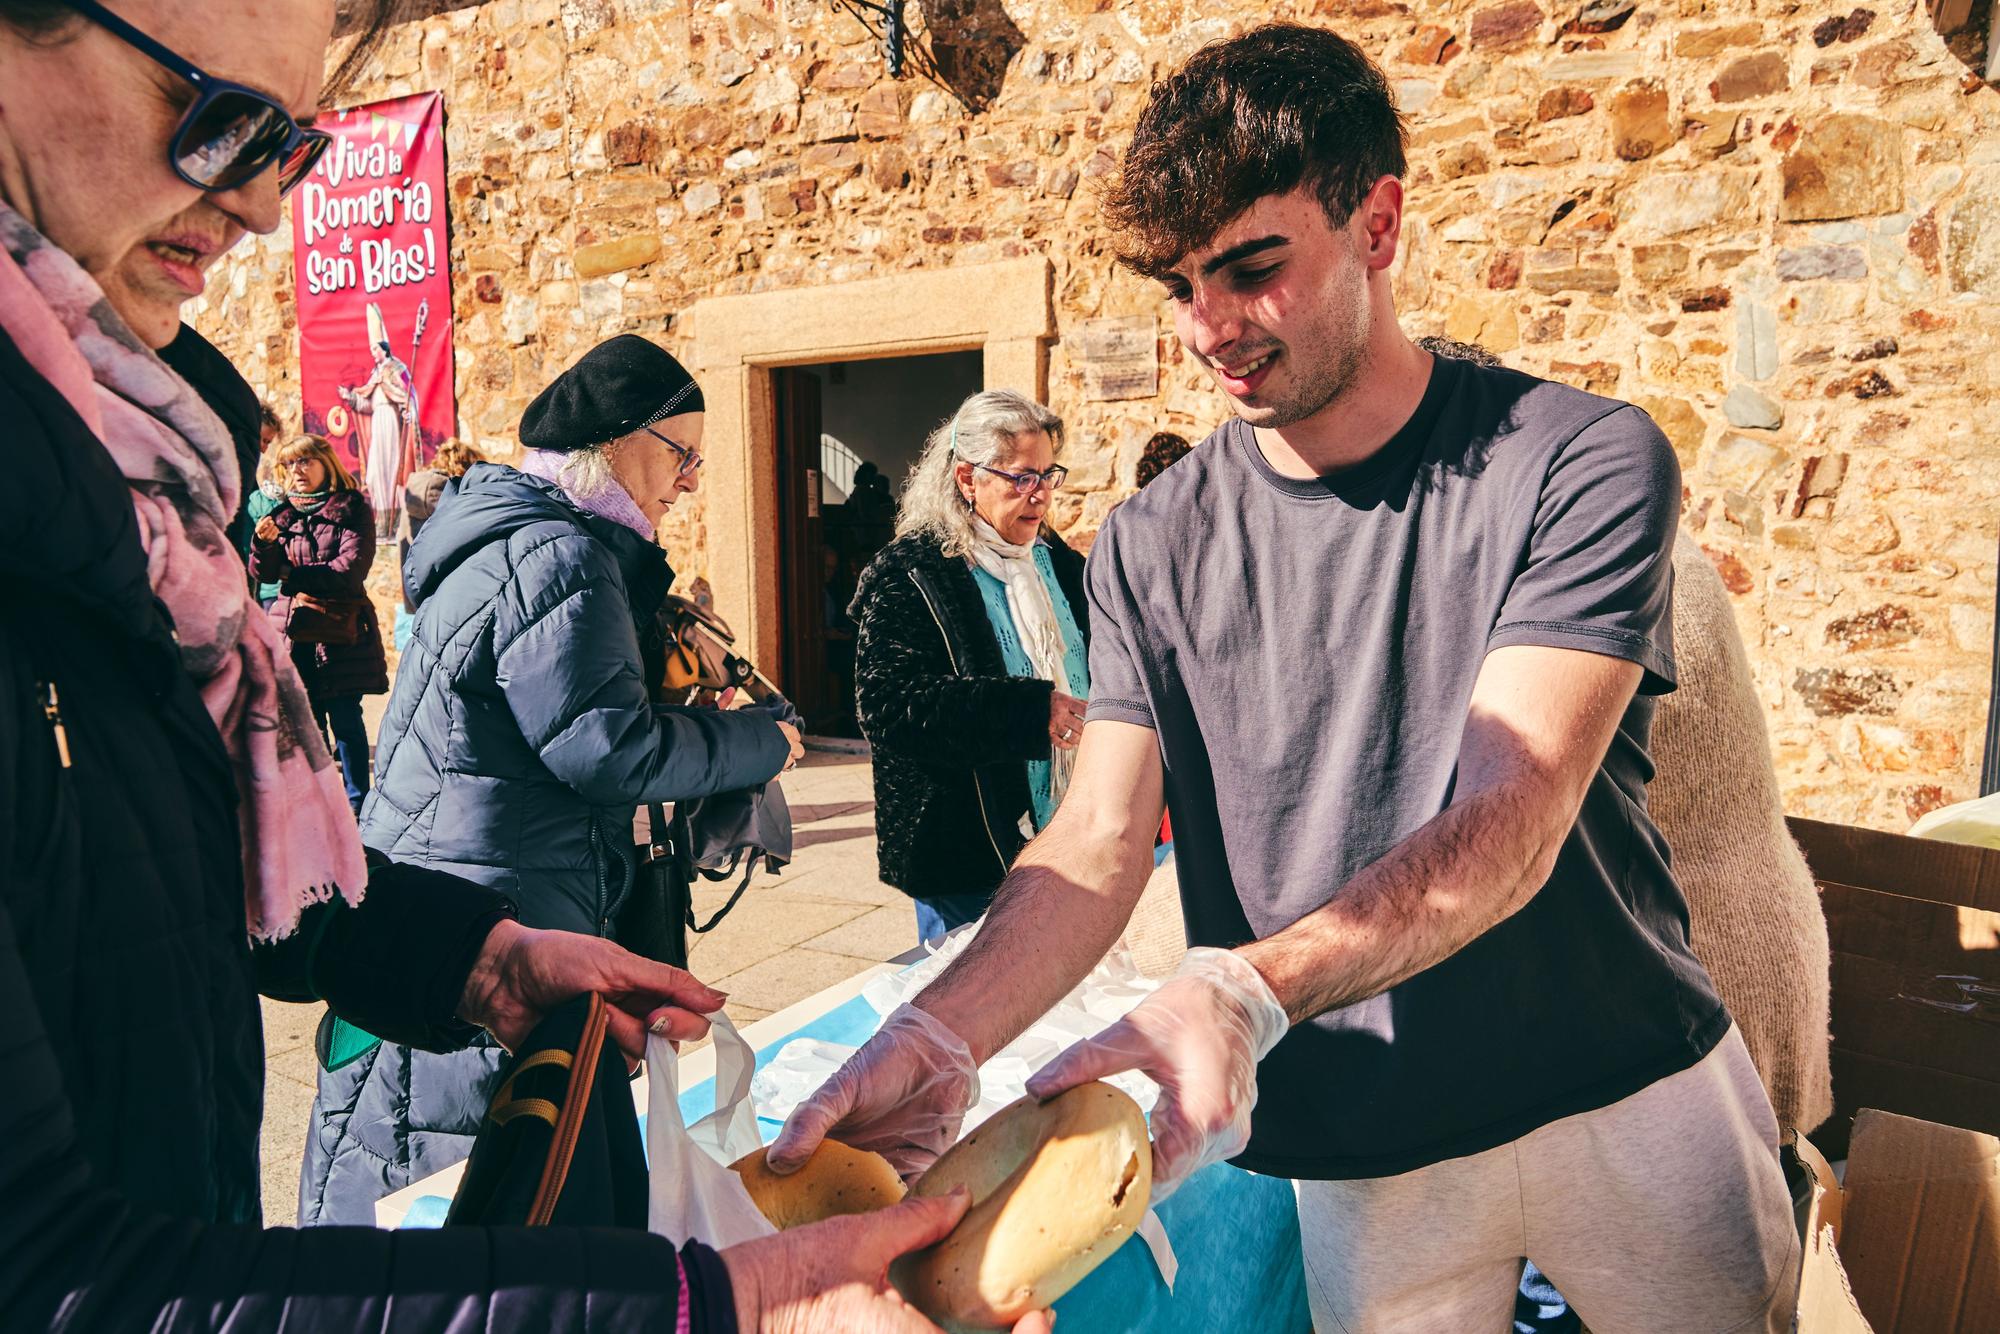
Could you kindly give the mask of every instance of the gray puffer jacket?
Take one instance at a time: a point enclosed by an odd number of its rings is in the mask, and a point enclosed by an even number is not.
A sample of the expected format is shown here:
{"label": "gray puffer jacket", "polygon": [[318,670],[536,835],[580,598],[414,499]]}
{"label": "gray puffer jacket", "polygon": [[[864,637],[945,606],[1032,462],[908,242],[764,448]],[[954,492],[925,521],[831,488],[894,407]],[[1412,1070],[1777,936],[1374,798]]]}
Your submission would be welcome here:
{"label": "gray puffer jacket", "polygon": [[[410,549],[403,579],[417,613],[377,744],[375,784],[361,817],[364,842],[394,859],[451,871],[508,895],[525,925],[607,935],[635,870],[631,831],[634,807],[759,786],[779,773],[790,751],[768,715],[657,707],[648,693],[661,662],[641,647],[673,576],[660,550],[629,529],[581,510],[552,484],[491,463],[475,465],[447,494]],[[467,1051],[440,1056],[386,1043],[339,1070],[321,1073],[301,1184],[300,1223],[372,1223],[375,1200],[468,1154],[502,1053],[484,1041]]]}

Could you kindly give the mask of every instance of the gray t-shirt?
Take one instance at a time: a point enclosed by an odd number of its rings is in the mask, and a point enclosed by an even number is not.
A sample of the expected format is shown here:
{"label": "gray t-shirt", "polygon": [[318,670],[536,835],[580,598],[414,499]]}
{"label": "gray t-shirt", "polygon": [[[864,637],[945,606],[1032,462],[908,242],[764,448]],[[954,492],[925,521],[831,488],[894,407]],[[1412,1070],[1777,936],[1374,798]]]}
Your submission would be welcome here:
{"label": "gray t-shirt", "polygon": [[1498,1146],[1554,1119],[1607,1105],[1699,1060],[1726,1031],[1729,1017],[1688,945],[1686,907],[1644,803],[1653,697],[1672,689],[1670,551],[1681,494],[1677,460],[1659,431],[1639,409],[1521,374],[1439,357],[1422,403],[1402,430],[1369,461],[1324,479],[1288,480],[1269,467],[1246,424],[1233,419],[1116,512],[1096,540],[1086,572],[1093,623],[1089,717],[1143,724],[1159,734],[1190,943],[1229,947],[1274,934],[1320,906],[1450,803],[1467,704],[1486,652],[1502,645],[1554,645],[1632,660],[1645,673],[1546,884],[1526,907],[1455,955],[1381,995],[1298,1026],[1262,1064],[1250,1148],[1237,1162],[1256,1171],[1318,1180],[1384,1176]]}

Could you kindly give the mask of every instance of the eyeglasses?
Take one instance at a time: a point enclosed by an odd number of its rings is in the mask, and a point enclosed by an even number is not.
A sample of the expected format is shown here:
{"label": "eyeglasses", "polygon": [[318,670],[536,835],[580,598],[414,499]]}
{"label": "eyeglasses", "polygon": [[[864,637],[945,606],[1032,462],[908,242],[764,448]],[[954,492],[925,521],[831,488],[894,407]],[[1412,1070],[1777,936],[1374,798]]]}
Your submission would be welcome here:
{"label": "eyeglasses", "polygon": [[233,191],[277,163],[280,194],[288,193],[309,172],[332,141],[329,132],[301,126],[284,106],[268,95],[248,87],[212,76],[93,0],[63,0],[71,8],[190,84],[198,95],[182,117],[169,146],[169,163],[183,180],[207,192]]}
{"label": "eyeglasses", "polygon": [[1007,479],[1018,496],[1030,496],[1044,484],[1052,491],[1061,487],[1068,471],[1063,465],[1054,465],[1045,471],[1014,473],[974,463],[973,468]]}
{"label": "eyeglasses", "polygon": [[675,450],[680,457],[678,475],[685,477],[694,475],[703,465],[704,459],[698,452],[675,441],[650,427],[641,427],[650,435]]}

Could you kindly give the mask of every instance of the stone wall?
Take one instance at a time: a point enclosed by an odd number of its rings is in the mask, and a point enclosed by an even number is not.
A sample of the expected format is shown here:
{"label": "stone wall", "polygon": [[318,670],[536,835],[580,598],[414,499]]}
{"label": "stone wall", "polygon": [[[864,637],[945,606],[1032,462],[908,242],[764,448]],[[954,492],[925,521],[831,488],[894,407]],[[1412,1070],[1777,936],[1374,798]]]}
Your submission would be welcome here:
{"label": "stone wall", "polygon": [[[2000,100],[1953,55],[1910,0],[1861,8],[1812,0],[1504,0],[1500,3],[1190,3],[1156,0],[914,0],[911,69],[895,80],[856,13],[830,0],[489,0],[398,28],[354,100],[441,88],[448,101],[459,408],[467,435],[504,456],[522,406],[551,375],[607,333],[639,329],[684,350],[696,299],[1043,254],[1054,266],[1058,335],[1050,350],[1050,399],[1075,427],[1059,524],[1084,539],[1129,486],[1139,446],[1158,428],[1200,438],[1227,409],[1175,344],[1157,291],[1115,269],[1093,227],[1093,184],[1108,172],[1153,79],[1201,44],[1267,15],[1330,23],[1364,43],[1392,74],[1415,133],[1405,254],[1396,285],[1406,328],[1482,342],[1519,367],[1640,402],[1671,436],[1686,473],[1686,521],[1733,591],[1793,811],[1891,829],[1974,790],[1987,693],[2000,462]],[[247,243],[228,263],[198,319],[282,410],[297,410],[288,238]],[[1095,348],[1153,345],[1158,392],[1131,399],[1133,377],[1098,374]],[[706,534],[699,502],[671,520],[668,545],[689,577],[706,568]]]}

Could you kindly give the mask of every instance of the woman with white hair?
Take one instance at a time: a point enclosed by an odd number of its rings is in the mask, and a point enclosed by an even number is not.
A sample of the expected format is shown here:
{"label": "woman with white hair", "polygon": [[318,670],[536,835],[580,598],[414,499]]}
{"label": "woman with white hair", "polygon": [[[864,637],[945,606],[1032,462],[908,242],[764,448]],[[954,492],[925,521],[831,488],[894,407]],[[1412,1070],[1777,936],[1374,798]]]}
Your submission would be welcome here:
{"label": "woman with white hair", "polygon": [[873,747],[880,876],[914,898],[920,938],[928,940],[980,916],[1021,848],[1049,819],[1066,788],[1089,688],[1083,560],[1043,526],[1047,509],[1067,470],[1054,461],[1064,426],[1051,410],[1012,390],[976,393],[931,434],[905,488],[896,537],[863,572],[849,613],[856,624],[856,687],[859,724]]}
{"label": "woman with white hair", "polygon": [[[521,421],[522,465],[473,465],[411,543],[402,574],[416,617],[378,740],[376,786],[362,812],[363,842],[394,860],[449,871],[506,894],[527,926],[609,936],[638,867],[630,832],[635,807],[763,785],[803,753],[796,729],[760,708],[724,712],[657,707],[650,695],[666,664],[655,616],[674,577],[655,539],[658,520],[698,483],[704,405],[697,384],[673,357],[644,338],[624,334],[594,348],[531,403]],[[328,1041],[301,1187],[300,1223],[369,1223],[378,1198],[468,1154],[503,1054],[492,1042],[444,1055],[381,1043],[341,1063],[338,1057],[364,1044]]]}

